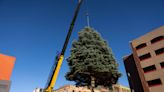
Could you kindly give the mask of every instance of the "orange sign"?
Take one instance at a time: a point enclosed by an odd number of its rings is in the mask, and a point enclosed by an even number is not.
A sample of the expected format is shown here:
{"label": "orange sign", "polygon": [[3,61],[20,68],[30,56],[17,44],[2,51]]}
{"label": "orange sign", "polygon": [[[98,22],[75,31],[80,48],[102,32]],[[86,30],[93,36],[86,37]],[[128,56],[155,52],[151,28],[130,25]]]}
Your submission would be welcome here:
{"label": "orange sign", "polygon": [[11,56],[3,55],[5,54],[0,54],[0,80],[10,80],[10,79],[14,65],[16,58]]}

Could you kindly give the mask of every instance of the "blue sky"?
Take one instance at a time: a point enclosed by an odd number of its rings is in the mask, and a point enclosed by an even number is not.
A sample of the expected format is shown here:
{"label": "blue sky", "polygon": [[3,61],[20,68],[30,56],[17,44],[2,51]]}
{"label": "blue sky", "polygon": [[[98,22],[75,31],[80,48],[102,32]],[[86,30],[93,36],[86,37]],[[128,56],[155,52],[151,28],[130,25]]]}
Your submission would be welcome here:
{"label": "blue sky", "polygon": [[[17,58],[11,79],[12,80],[11,91],[9,92],[32,92],[33,89],[37,87],[44,87],[46,83],[53,61],[57,51],[61,51],[69,26],[70,22],[72,18],[75,7],[77,3],[77,0],[0,0],[0,53],[9,55],[14,56]],[[112,49],[117,61],[119,64],[119,71],[124,75],[119,79],[119,83],[123,85],[128,86],[128,84],[122,58],[124,56],[131,53],[129,42],[134,39],[139,37],[150,31],[163,25],[164,25],[164,0],[88,0],[88,5],[90,16],[90,23],[93,28],[96,29],[109,44]],[[66,52],[65,58],[69,57],[72,40],[78,38],[78,32],[86,26],[86,19],[85,14],[86,8],[86,4],[84,3],[79,14],[77,21]],[[64,75],[69,70],[65,59],[55,87],[56,89],[66,84],[73,84],[73,82],[66,81]]]}

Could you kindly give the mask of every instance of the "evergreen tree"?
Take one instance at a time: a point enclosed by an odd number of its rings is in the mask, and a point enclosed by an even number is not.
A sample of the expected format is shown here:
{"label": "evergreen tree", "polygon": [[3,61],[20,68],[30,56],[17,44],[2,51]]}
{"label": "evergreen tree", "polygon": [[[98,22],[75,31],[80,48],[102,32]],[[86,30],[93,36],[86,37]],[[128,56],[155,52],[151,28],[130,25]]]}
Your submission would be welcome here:
{"label": "evergreen tree", "polygon": [[118,65],[115,60],[111,50],[108,46],[107,42],[104,40],[102,38],[99,33],[93,30],[92,28],[87,27],[80,31],[79,34],[79,39],[74,41],[73,42],[71,50],[71,54],[68,58],[67,60],[70,70],[66,75],[66,79],[71,81],[75,81],[77,86],[91,86],[93,87],[98,86],[98,85],[111,87],[111,85],[116,83],[121,75],[118,71]]}

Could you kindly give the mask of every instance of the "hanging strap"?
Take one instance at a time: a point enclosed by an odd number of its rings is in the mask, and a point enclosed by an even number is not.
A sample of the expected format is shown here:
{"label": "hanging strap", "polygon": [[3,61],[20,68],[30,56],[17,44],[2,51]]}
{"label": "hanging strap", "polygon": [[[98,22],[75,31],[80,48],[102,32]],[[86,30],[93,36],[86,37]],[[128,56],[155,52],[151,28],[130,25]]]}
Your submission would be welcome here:
{"label": "hanging strap", "polygon": [[88,2],[89,1],[85,0],[86,10],[86,14],[87,26],[90,27],[90,21],[88,8]]}

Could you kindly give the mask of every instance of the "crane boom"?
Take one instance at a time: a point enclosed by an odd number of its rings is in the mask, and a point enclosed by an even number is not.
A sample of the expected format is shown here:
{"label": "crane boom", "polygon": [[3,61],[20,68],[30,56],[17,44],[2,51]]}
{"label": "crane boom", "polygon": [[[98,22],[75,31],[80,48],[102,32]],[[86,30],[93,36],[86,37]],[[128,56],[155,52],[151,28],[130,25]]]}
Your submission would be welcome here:
{"label": "crane boom", "polygon": [[74,27],[75,22],[77,18],[78,13],[80,9],[81,3],[82,5],[83,0],[79,0],[79,2],[77,8],[76,8],[74,16],[69,29],[65,42],[63,47],[62,52],[61,54],[64,55],[65,53],[65,51],[67,47],[70,37]]}
{"label": "crane boom", "polygon": [[58,58],[57,59],[57,63],[54,65],[52,66],[55,66],[53,69],[52,73],[48,82],[48,84],[44,90],[44,92],[53,92],[53,89],[55,85],[58,75],[58,74],[60,70],[60,68],[62,64],[65,52],[66,49],[71,35],[74,27],[75,22],[77,18],[80,8],[81,4],[82,4],[83,0],[79,0],[78,4],[75,11],[71,24],[69,28],[69,30],[66,37],[62,50],[62,51]]}

